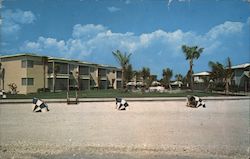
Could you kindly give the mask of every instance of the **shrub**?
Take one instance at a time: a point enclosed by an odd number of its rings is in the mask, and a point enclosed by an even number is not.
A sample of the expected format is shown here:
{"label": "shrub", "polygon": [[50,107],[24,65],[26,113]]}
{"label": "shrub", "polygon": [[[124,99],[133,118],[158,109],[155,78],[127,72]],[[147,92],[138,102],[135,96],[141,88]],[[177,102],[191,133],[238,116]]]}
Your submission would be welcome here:
{"label": "shrub", "polygon": [[43,88],[38,88],[37,91],[38,93],[41,92],[50,92],[50,89],[49,88],[45,88],[45,91],[44,90]]}

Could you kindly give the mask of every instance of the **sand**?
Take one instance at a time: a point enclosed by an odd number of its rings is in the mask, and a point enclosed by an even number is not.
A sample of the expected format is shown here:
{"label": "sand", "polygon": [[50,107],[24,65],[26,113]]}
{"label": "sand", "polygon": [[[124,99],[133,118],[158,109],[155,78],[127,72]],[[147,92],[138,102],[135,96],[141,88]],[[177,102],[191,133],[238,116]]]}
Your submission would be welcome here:
{"label": "sand", "polygon": [[50,103],[49,106],[50,111],[45,113],[32,113],[32,104],[0,104],[0,158],[88,158],[136,158],[153,158],[157,159],[172,158],[249,158],[250,145],[249,132],[250,100],[222,100],[212,101],[210,100],[206,102],[207,108],[193,108],[185,107],[185,102],[181,101],[176,102],[172,101],[134,102],[129,102],[130,106],[128,110],[124,111],[116,111],[114,102],[91,102],[81,103],[77,105],[68,105],[61,103]]}

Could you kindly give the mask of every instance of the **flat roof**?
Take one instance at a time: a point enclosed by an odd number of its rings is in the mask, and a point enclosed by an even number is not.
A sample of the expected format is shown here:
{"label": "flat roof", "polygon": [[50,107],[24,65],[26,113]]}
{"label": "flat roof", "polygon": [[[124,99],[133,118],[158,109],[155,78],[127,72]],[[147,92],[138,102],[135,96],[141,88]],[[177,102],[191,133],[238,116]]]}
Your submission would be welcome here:
{"label": "flat roof", "polygon": [[193,76],[206,76],[210,75],[210,72],[204,71],[205,72],[201,72],[193,74]]}
{"label": "flat roof", "polygon": [[77,60],[72,59],[60,58],[49,56],[44,56],[38,55],[34,53],[18,53],[20,54],[16,54],[8,55],[0,56],[0,58],[6,58],[17,57],[24,56],[39,57],[47,57],[49,61],[53,61],[66,62],[75,62],[81,64],[92,65],[96,65],[94,66],[100,67],[114,69],[121,69],[121,68],[113,66],[103,64],[99,64],[93,63]]}
{"label": "flat roof", "polygon": [[231,67],[232,69],[236,69],[245,68],[249,66],[250,66],[250,63],[243,63],[245,64],[236,65]]}
{"label": "flat roof", "polygon": [[46,57],[48,56],[44,56],[38,55],[34,53],[21,53],[17,54],[5,55],[2,56],[1,54],[0,58],[8,58],[15,57],[26,56],[39,57]]}

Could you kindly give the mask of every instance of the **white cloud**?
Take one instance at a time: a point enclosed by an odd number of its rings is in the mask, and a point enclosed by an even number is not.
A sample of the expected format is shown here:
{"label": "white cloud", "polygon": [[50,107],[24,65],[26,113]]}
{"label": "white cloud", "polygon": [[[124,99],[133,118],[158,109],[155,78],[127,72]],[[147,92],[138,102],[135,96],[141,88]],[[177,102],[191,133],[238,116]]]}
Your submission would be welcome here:
{"label": "white cloud", "polygon": [[125,3],[126,4],[130,4],[132,2],[130,0],[126,0]]}
{"label": "white cloud", "polygon": [[248,17],[246,24],[249,25],[250,25],[250,17]]}
{"label": "white cloud", "polygon": [[238,33],[242,31],[242,28],[244,24],[240,22],[234,22],[226,21],[225,23],[218,25],[212,28],[207,34],[208,37],[212,39],[216,39],[218,36],[222,35],[226,35],[231,34]]}
{"label": "white cloud", "polygon": [[77,24],[73,27],[73,32],[72,34],[73,38],[84,38],[89,37],[89,38],[97,35],[98,33],[103,32],[107,29],[101,25],[97,25],[89,24],[85,25]]}
{"label": "white cloud", "polygon": [[[168,2],[168,7],[170,7],[171,3],[176,0],[167,0]],[[182,2],[190,2],[192,0],[177,0],[175,1]]]}
{"label": "white cloud", "polygon": [[18,10],[14,11],[10,10],[5,10],[4,12],[3,10],[2,17],[3,19],[1,23],[2,23],[2,33],[5,34],[11,34],[16,33],[21,29],[22,25],[27,24],[33,23],[34,22],[36,18],[34,14],[30,11],[26,11]]}
{"label": "white cloud", "polygon": [[120,11],[122,9],[112,6],[108,7],[107,6],[108,11],[112,13],[115,12]]}
{"label": "white cloud", "polygon": [[160,29],[152,32],[136,35],[130,32],[124,33],[115,33],[106,27],[102,25],[87,24],[87,25],[76,24],[73,28],[71,38],[67,40],[60,40],[53,38],[39,37],[37,41],[26,41],[20,49],[22,51],[43,53],[53,56],[58,56],[79,59],[90,59],[96,62],[106,62],[113,58],[111,52],[118,49],[124,52],[133,53],[134,58],[141,60],[151,59],[160,60],[169,59],[169,56],[176,57],[182,56],[181,46],[184,44],[193,46],[194,45],[205,48],[204,54],[210,54],[217,53],[218,49],[223,46],[221,38],[230,36],[232,37],[241,32],[243,23],[235,22],[226,22],[211,28],[206,34],[197,34],[194,32],[185,32],[179,29],[172,32],[168,32]]}

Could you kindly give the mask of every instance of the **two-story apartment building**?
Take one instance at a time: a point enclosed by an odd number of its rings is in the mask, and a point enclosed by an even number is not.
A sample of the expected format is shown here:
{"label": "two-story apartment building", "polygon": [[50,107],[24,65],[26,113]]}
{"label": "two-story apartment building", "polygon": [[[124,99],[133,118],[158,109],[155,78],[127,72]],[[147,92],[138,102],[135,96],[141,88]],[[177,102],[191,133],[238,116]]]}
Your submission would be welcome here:
{"label": "two-story apartment building", "polygon": [[244,64],[236,65],[231,67],[231,68],[233,72],[231,84],[232,82],[232,85],[236,85],[237,86],[239,90],[250,91],[250,63],[246,63]]}
{"label": "two-story apartment building", "polygon": [[116,67],[104,65],[96,64],[74,60],[59,58],[43,56],[32,54],[15,54],[17,55],[1,56],[0,61],[4,70],[4,78],[1,79],[0,89],[4,89],[6,91],[10,91],[9,84],[14,83],[16,84],[18,93],[25,94],[35,92],[39,89],[43,88],[47,88],[53,91],[68,90],[78,88],[81,90],[87,90],[92,88],[105,89],[111,88],[116,89],[121,87],[121,69]]}

